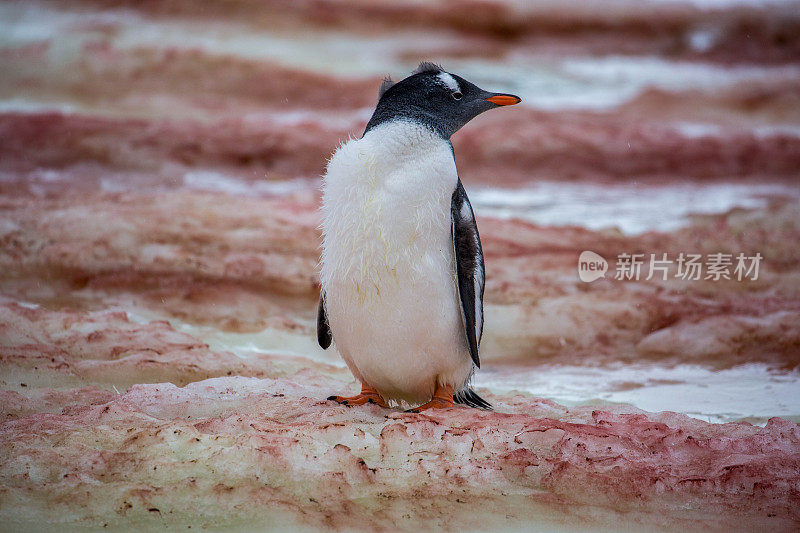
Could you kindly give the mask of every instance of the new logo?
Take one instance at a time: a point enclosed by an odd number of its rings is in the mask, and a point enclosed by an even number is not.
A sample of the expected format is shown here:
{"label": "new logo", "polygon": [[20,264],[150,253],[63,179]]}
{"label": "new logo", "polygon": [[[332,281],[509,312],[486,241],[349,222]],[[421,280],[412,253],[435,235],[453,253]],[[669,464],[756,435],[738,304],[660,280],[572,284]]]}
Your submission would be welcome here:
{"label": "new logo", "polygon": [[603,257],[596,253],[588,250],[582,252],[579,257],[578,266],[578,275],[580,280],[584,282],[592,282],[604,276],[608,269],[608,263]]}

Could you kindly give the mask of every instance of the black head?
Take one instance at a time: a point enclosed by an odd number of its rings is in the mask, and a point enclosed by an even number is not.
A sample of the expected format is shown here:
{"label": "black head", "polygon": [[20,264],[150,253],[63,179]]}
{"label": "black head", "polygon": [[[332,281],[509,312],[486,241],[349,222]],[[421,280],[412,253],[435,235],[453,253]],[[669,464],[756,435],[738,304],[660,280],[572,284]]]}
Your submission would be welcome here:
{"label": "black head", "polygon": [[379,102],[367,126],[365,133],[379,124],[402,118],[410,119],[424,124],[446,139],[479,114],[497,107],[519,103],[522,99],[512,94],[487,92],[457,75],[448,73],[435,64],[424,62],[408,77],[394,84],[388,77],[381,86]]}

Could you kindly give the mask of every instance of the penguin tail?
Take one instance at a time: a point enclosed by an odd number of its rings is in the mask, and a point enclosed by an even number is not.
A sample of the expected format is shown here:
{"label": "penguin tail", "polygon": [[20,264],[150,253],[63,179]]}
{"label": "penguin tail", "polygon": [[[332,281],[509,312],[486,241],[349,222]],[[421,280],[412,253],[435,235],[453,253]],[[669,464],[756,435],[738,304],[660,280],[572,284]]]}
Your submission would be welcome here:
{"label": "penguin tail", "polygon": [[476,408],[488,410],[492,410],[492,405],[482,398],[472,389],[467,386],[459,391],[454,396],[454,402]]}

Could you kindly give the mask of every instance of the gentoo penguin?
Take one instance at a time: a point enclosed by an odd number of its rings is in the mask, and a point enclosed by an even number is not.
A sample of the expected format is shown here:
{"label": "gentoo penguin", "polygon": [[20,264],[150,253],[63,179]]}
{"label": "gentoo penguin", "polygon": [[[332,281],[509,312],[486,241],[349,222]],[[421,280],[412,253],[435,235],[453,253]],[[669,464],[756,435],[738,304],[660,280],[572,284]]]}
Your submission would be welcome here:
{"label": "gentoo penguin", "polygon": [[420,405],[411,411],[454,406],[454,402],[487,409],[491,406],[469,387],[470,378],[480,363],[478,350],[483,327],[484,264],[481,244],[472,208],[458,175],[450,136],[483,111],[521,102],[519,96],[488,92],[432,63],[424,62],[410,76],[395,84],[389,77],[381,85],[378,104],[361,138],[351,139],[338,148],[329,161],[323,183],[322,216],[321,290],[318,311],[318,342],[325,349],[334,341],[344,361],[363,387],[360,394],[350,397],[332,396],[328,399],[347,405],[374,403],[387,408],[389,401]]}

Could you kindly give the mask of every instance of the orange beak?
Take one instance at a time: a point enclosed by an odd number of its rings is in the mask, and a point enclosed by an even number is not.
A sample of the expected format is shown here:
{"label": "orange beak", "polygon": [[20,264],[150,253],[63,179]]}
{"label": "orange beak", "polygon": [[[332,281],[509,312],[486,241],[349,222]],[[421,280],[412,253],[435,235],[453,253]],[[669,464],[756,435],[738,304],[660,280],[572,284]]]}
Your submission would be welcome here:
{"label": "orange beak", "polygon": [[500,106],[513,105],[517,104],[521,102],[520,98],[516,96],[507,94],[498,94],[485,99],[488,101]]}

